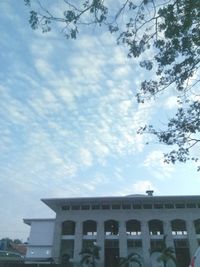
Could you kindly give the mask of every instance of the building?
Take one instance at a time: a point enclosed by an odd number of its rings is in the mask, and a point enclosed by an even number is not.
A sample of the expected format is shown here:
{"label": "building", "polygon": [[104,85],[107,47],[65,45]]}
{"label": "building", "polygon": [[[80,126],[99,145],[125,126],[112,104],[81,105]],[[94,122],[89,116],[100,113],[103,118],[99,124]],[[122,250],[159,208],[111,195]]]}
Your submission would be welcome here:
{"label": "building", "polygon": [[47,259],[53,258],[55,262],[62,262],[62,260],[68,260],[68,266],[77,266],[81,259],[80,251],[91,242],[96,242],[101,248],[100,255],[100,259],[97,266],[102,267],[115,267],[119,257],[125,257],[131,253],[136,252],[142,256],[144,267],[158,267],[163,266],[156,261],[157,255],[150,254],[150,249],[159,248],[165,234],[167,236],[166,240],[167,246],[174,247],[176,257],[180,267],[188,267],[190,259],[200,243],[200,196],[153,196],[153,191],[147,191],[147,195],[134,195],[114,197],[63,198],[49,199],[42,199],[43,202],[56,213],[55,219],[24,219],[25,223],[31,226],[27,255],[27,261],[44,261]]}

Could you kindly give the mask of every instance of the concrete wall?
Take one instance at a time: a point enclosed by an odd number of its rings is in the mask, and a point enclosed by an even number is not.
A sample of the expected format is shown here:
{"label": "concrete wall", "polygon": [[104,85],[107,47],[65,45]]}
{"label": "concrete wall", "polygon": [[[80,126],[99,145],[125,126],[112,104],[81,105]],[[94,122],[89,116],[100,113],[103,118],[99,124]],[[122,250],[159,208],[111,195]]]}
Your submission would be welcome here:
{"label": "concrete wall", "polygon": [[32,221],[31,224],[31,228],[28,246],[26,257],[29,258],[48,258],[52,257],[52,246],[53,242],[54,226],[54,221],[52,220],[40,220],[36,221]]}
{"label": "concrete wall", "polygon": [[[127,256],[127,250],[126,243],[127,239],[125,231],[125,222],[131,219],[135,219],[141,222],[142,231],[141,238],[143,244],[142,247],[143,253],[139,252],[142,254],[144,261],[144,266],[149,267],[152,261],[154,265],[157,264],[156,267],[163,265],[158,263],[154,260],[156,259],[151,259],[149,254],[150,244],[150,239],[162,239],[164,236],[149,236],[148,221],[155,219],[162,220],[164,228],[164,234],[168,235],[167,242],[167,246],[173,246],[173,239],[180,238],[185,238],[189,241],[190,249],[190,254],[192,255],[197,247],[197,237],[194,238],[194,228],[192,224],[193,220],[200,218],[199,210],[187,209],[159,210],[153,209],[147,210],[141,209],[143,210],[100,210],[96,211],[92,210],[84,211],[65,211],[59,210],[56,217],[54,238],[53,253],[53,257],[58,258],[60,249],[60,240],[64,238],[61,234],[61,226],[63,221],[67,220],[71,220],[76,222],[76,232],[74,238],[75,243],[74,252],[74,260],[77,264],[80,260],[80,253],[82,246],[82,239],[84,239],[82,232],[82,223],[87,220],[93,220],[97,222],[97,233],[96,240],[98,245],[102,248],[101,253],[101,258],[98,266],[103,266],[104,254],[104,241],[106,237],[104,235],[104,222],[111,219],[119,221],[119,233],[120,231],[119,240],[120,252],[120,256]],[[171,227],[171,221],[176,219],[181,219],[186,221],[188,233],[186,236],[172,236]]]}

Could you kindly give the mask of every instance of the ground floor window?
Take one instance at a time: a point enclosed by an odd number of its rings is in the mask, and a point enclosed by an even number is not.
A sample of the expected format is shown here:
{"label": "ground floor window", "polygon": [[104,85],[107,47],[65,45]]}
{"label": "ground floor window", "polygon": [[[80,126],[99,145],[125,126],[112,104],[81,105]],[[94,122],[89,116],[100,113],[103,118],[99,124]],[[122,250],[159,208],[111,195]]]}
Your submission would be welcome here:
{"label": "ground floor window", "polygon": [[60,258],[60,260],[63,265],[64,266],[69,267],[71,266],[70,259],[72,259],[74,255],[74,240],[61,240]]}
{"label": "ground floor window", "polygon": [[105,267],[114,267],[118,266],[119,262],[119,241],[117,240],[105,240]]}
{"label": "ground floor window", "polygon": [[177,261],[179,267],[188,267],[190,262],[190,256],[188,240],[186,239],[176,239],[178,240],[174,240],[174,244],[176,257]]}

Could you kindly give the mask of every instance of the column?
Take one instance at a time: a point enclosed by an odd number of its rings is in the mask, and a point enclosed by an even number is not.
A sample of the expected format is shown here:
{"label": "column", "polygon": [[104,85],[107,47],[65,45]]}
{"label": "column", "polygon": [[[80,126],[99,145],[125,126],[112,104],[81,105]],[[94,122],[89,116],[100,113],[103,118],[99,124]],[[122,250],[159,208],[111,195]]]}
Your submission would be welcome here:
{"label": "column", "polygon": [[169,247],[173,247],[174,249],[174,242],[172,234],[171,223],[171,221],[167,221],[169,220],[165,221],[164,222],[164,235],[166,235],[166,245]]}
{"label": "column", "polygon": [[127,257],[127,241],[126,226],[126,222],[122,221],[120,221],[119,224],[119,251],[120,257]]}
{"label": "column", "polygon": [[190,253],[191,258],[192,256],[192,254],[193,256],[198,246],[197,238],[196,236],[195,229],[193,221],[189,220],[191,221],[186,221],[187,232],[189,245]]}
{"label": "column", "polygon": [[60,248],[61,244],[62,230],[62,222],[58,221],[55,221],[54,236],[52,250],[52,257],[56,263],[59,263],[60,257]]}
{"label": "column", "polygon": [[79,265],[81,258],[80,253],[82,249],[82,222],[78,221],[79,222],[76,222],[75,234],[74,247],[74,266],[79,266]]}
{"label": "column", "polygon": [[141,224],[142,240],[143,253],[144,265],[145,267],[149,267],[151,266],[150,249],[150,238],[149,233],[148,222],[146,221],[142,221]]}
{"label": "column", "polygon": [[98,221],[97,224],[97,245],[101,248],[100,253],[100,259],[97,265],[97,266],[102,267],[104,267],[104,241],[105,243],[104,236],[105,236],[104,231],[104,222],[102,221]]}

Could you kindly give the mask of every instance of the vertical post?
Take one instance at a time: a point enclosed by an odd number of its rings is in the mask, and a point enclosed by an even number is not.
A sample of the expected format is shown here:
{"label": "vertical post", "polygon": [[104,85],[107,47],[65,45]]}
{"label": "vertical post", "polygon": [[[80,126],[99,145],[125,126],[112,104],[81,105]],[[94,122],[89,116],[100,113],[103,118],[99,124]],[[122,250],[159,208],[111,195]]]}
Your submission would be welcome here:
{"label": "vertical post", "polygon": [[55,222],[54,237],[53,241],[52,256],[55,262],[55,263],[59,263],[60,251],[61,240],[62,228],[62,222],[56,220]]}
{"label": "vertical post", "polygon": [[175,248],[174,247],[173,237],[172,235],[171,222],[169,221],[165,221],[164,224],[164,233],[166,236],[166,242],[167,246]]}
{"label": "vertical post", "polygon": [[119,247],[120,257],[127,257],[127,242],[126,227],[126,222],[124,221],[120,221],[119,224]]}
{"label": "vertical post", "polygon": [[98,266],[101,267],[105,266],[104,265],[104,238],[105,240],[104,235],[105,237],[104,232],[104,222],[102,221],[98,221],[97,224],[97,245],[100,246],[101,250],[100,251],[100,258]]}
{"label": "vertical post", "polygon": [[144,265],[145,267],[149,267],[151,266],[150,249],[150,239],[149,232],[148,223],[147,221],[143,221],[141,222],[142,242],[143,251]]}
{"label": "vertical post", "polygon": [[193,221],[186,221],[187,232],[189,245],[190,253],[191,258],[193,254],[194,255],[195,252],[198,246],[198,244],[195,231],[194,225]]}
{"label": "vertical post", "polygon": [[78,266],[80,262],[81,258],[79,253],[81,252],[82,248],[82,222],[77,221],[76,224],[75,234],[74,247],[74,266]]}

